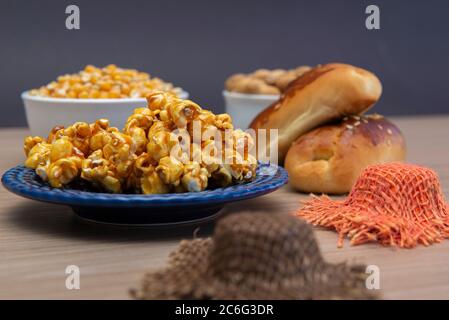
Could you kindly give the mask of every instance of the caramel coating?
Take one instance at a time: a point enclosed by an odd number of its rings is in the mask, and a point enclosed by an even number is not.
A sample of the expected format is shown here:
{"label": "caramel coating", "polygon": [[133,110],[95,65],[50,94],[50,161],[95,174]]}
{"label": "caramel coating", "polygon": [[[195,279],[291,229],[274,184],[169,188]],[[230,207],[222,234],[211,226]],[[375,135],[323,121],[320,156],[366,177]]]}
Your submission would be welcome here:
{"label": "caramel coating", "polygon": [[264,69],[260,69],[248,74],[239,73],[231,76],[225,81],[225,88],[227,91],[251,94],[280,95],[285,90],[290,83],[298,77],[302,76],[306,72],[312,68],[308,66],[301,66],[290,70],[278,69],[272,70]]}
{"label": "caramel coating", "polygon": [[99,186],[108,191],[114,193],[120,193],[122,190],[122,184],[119,177],[115,167],[112,162],[104,158],[103,151],[100,149],[93,152],[87,159],[83,160],[82,165],[82,169],[81,178],[91,182],[95,185]]}
{"label": "caramel coating", "polygon": [[135,145],[136,150],[136,154],[139,155],[145,151],[147,143],[148,143],[147,134],[153,123],[153,116],[151,112],[148,108],[137,108],[132,115],[128,118],[124,128],[123,132],[131,137]]}
{"label": "caramel coating", "polygon": [[79,176],[82,162],[84,155],[75,147],[67,136],[62,136],[61,138],[49,143],[43,139],[25,138],[25,150],[29,146],[29,142],[31,141],[35,142],[39,140],[43,140],[35,144],[29,151],[24,165],[29,168],[35,169],[36,173],[45,181],[48,181],[52,187],[59,188],[69,183]]}
{"label": "caramel coating", "polygon": [[[248,181],[255,177],[257,163],[248,150],[254,147],[251,135],[240,130],[233,130],[232,119],[228,114],[215,114],[202,108],[191,100],[184,100],[171,93],[157,91],[147,97],[148,107],[138,108],[128,118],[122,131],[110,126],[108,119],[100,119],[90,124],[78,122],[66,128],[58,126],[51,130],[47,139],[40,137],[26,137],[24,143],[24,150],[27,157],[24,165],[35,170],[40,177],[54,187],[61,188],[77,179],[81,179],[106,192],[117,193],[131,192],[148,194],[178,192],[197,192],[205,190],[212,180],[214,186],[225,186],[242,181]],[[196,126],[200,126],[200,141],[194,141]],[[235,163],[226,163],[226,161],[235,161]]]}

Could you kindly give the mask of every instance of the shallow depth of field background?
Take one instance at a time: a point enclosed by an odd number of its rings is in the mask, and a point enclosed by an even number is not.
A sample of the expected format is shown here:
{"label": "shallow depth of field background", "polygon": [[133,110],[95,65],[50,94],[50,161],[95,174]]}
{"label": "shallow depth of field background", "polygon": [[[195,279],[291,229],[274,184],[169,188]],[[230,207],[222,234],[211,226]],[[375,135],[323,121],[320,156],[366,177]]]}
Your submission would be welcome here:
{"label": "shallow depth of field background", "polygon": [[[191,98],[204,107],[218,112],[223,110],[222,89],[225,78],[236,72],[248,72],[258,68],[289,68],[304,64],[312,65],[329,62],[345,62],[366,68],[376,73],[383,81],[384,93],[375,111],[386,115],[441,113],[449,113],[449,1],[442,0],[418,1],[363,1],[357,0],[295,1],[208,1],[204,0],[180,1],[165,0],[93,1],[24,1],[2,0],[0,14],[0,126],[25,126],[26,122],[20,95],[22,91],[46,84],[61,74],[76,72],[87,64],[101,66],[111,63],[148,72],[179,85],[191,93]],[[365,7],[370,4],[377,4],[381,11],[381,31],[368,31],[365,27]],[[81,12],[81,30],[65,30],[65,7],[70,4],[79,5]]]}

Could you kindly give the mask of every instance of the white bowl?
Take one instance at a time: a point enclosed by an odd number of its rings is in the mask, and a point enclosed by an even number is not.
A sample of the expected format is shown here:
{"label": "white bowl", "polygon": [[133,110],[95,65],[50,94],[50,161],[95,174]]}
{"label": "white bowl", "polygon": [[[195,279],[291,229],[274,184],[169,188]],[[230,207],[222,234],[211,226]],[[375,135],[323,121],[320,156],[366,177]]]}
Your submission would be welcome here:
{"label": "white bowl", "polygon": [[236,128],[246,129],[257,115],[271,104],[279,99],[279,95],[270,95],[248,94],[238,93],[234,92],[230,92],[225,90],[223,93],[225,104],[226,112],[231,115],[235,129]]}
{"label": "white bowl", "polygon": [[[52,128],[57,125],[68,126],[79,121],[91,123],[101,118],[105,118],[110,121],[110,125],[122,129],[128,117],[132,114],[134,109],[139,107],[143,107],[147,105],[145,98],[98,99],[78,99],[31,96],[28,92],[24,92],[21,96],[25,106],[27,121],[32,135],[42,136],[46,137]],[[188,92],[182,91],[179,97],[185,99],[189,97]]]}

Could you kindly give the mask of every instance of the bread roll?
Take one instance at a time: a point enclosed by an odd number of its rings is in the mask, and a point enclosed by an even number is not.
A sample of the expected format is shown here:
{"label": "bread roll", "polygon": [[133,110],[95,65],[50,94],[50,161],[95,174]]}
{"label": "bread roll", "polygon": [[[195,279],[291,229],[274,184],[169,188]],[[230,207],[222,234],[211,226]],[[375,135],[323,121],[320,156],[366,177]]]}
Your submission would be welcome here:
{"label": "bread roll", "polygon": [[[329,64],[313,68],[289,84],[279,100],[260,113],[249,126],[254,129],[278,129],[278,149],[279,163],[283,163],[287,151],[293,141],[302,134],[324,123],[341,118],[347,115],[360,114],[366,111],[379,99],[382,89],[379,79],[371,72],[350,65],[340,64]],[[265,153],[268,150],[260,150]]]}
{"label": "bread roll", "polygon": [[357,178],[365,167],[372,164],[405,160],[406,149],[404,139],[399,129],[393,124],[381,116],[377,115],[363,117],[351,117],[337,124],[323,126],[301,136],[293,143],[288,152],[285,161],[285,167],[289,174],[289,183],[297,190],[309,193],[320,193],[341,194],[349,192]]}

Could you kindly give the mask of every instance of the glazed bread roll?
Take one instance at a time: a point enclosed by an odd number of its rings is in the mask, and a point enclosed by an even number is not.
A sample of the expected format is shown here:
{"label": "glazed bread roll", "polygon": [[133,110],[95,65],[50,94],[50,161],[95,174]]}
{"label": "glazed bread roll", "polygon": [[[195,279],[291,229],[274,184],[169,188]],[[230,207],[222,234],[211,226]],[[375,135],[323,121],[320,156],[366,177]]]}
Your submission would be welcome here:
{"label": "glazed bread roll", "polygon": [[313,68],[289,84],[279,100],[260,113],[249,126],[254,129],[278,129],[278,149],[279,163],[283,163],[286,153],[292,142],[302,134],[324,123],[341,118],[347,115],[361,114],[370,108],[380,97],[382,89],[379,79],[371,72],[350,65],[340,64],[328,64]]}
{"label": "glazed bread roll", "polygon": [[297,190],[309,193],[318,193],[341,194],[349,192],[353,184],[364,168],[371,164],[398,161],[404,161],[406,152],[405,141],[399,129],[391,122],[379,115],[372,115],[365,117],[354,116],[347,118],[339,123],[320,127],[299,137],[292,145],[287,154],[285,161],[285,167],[289,174],[289,183]]}

